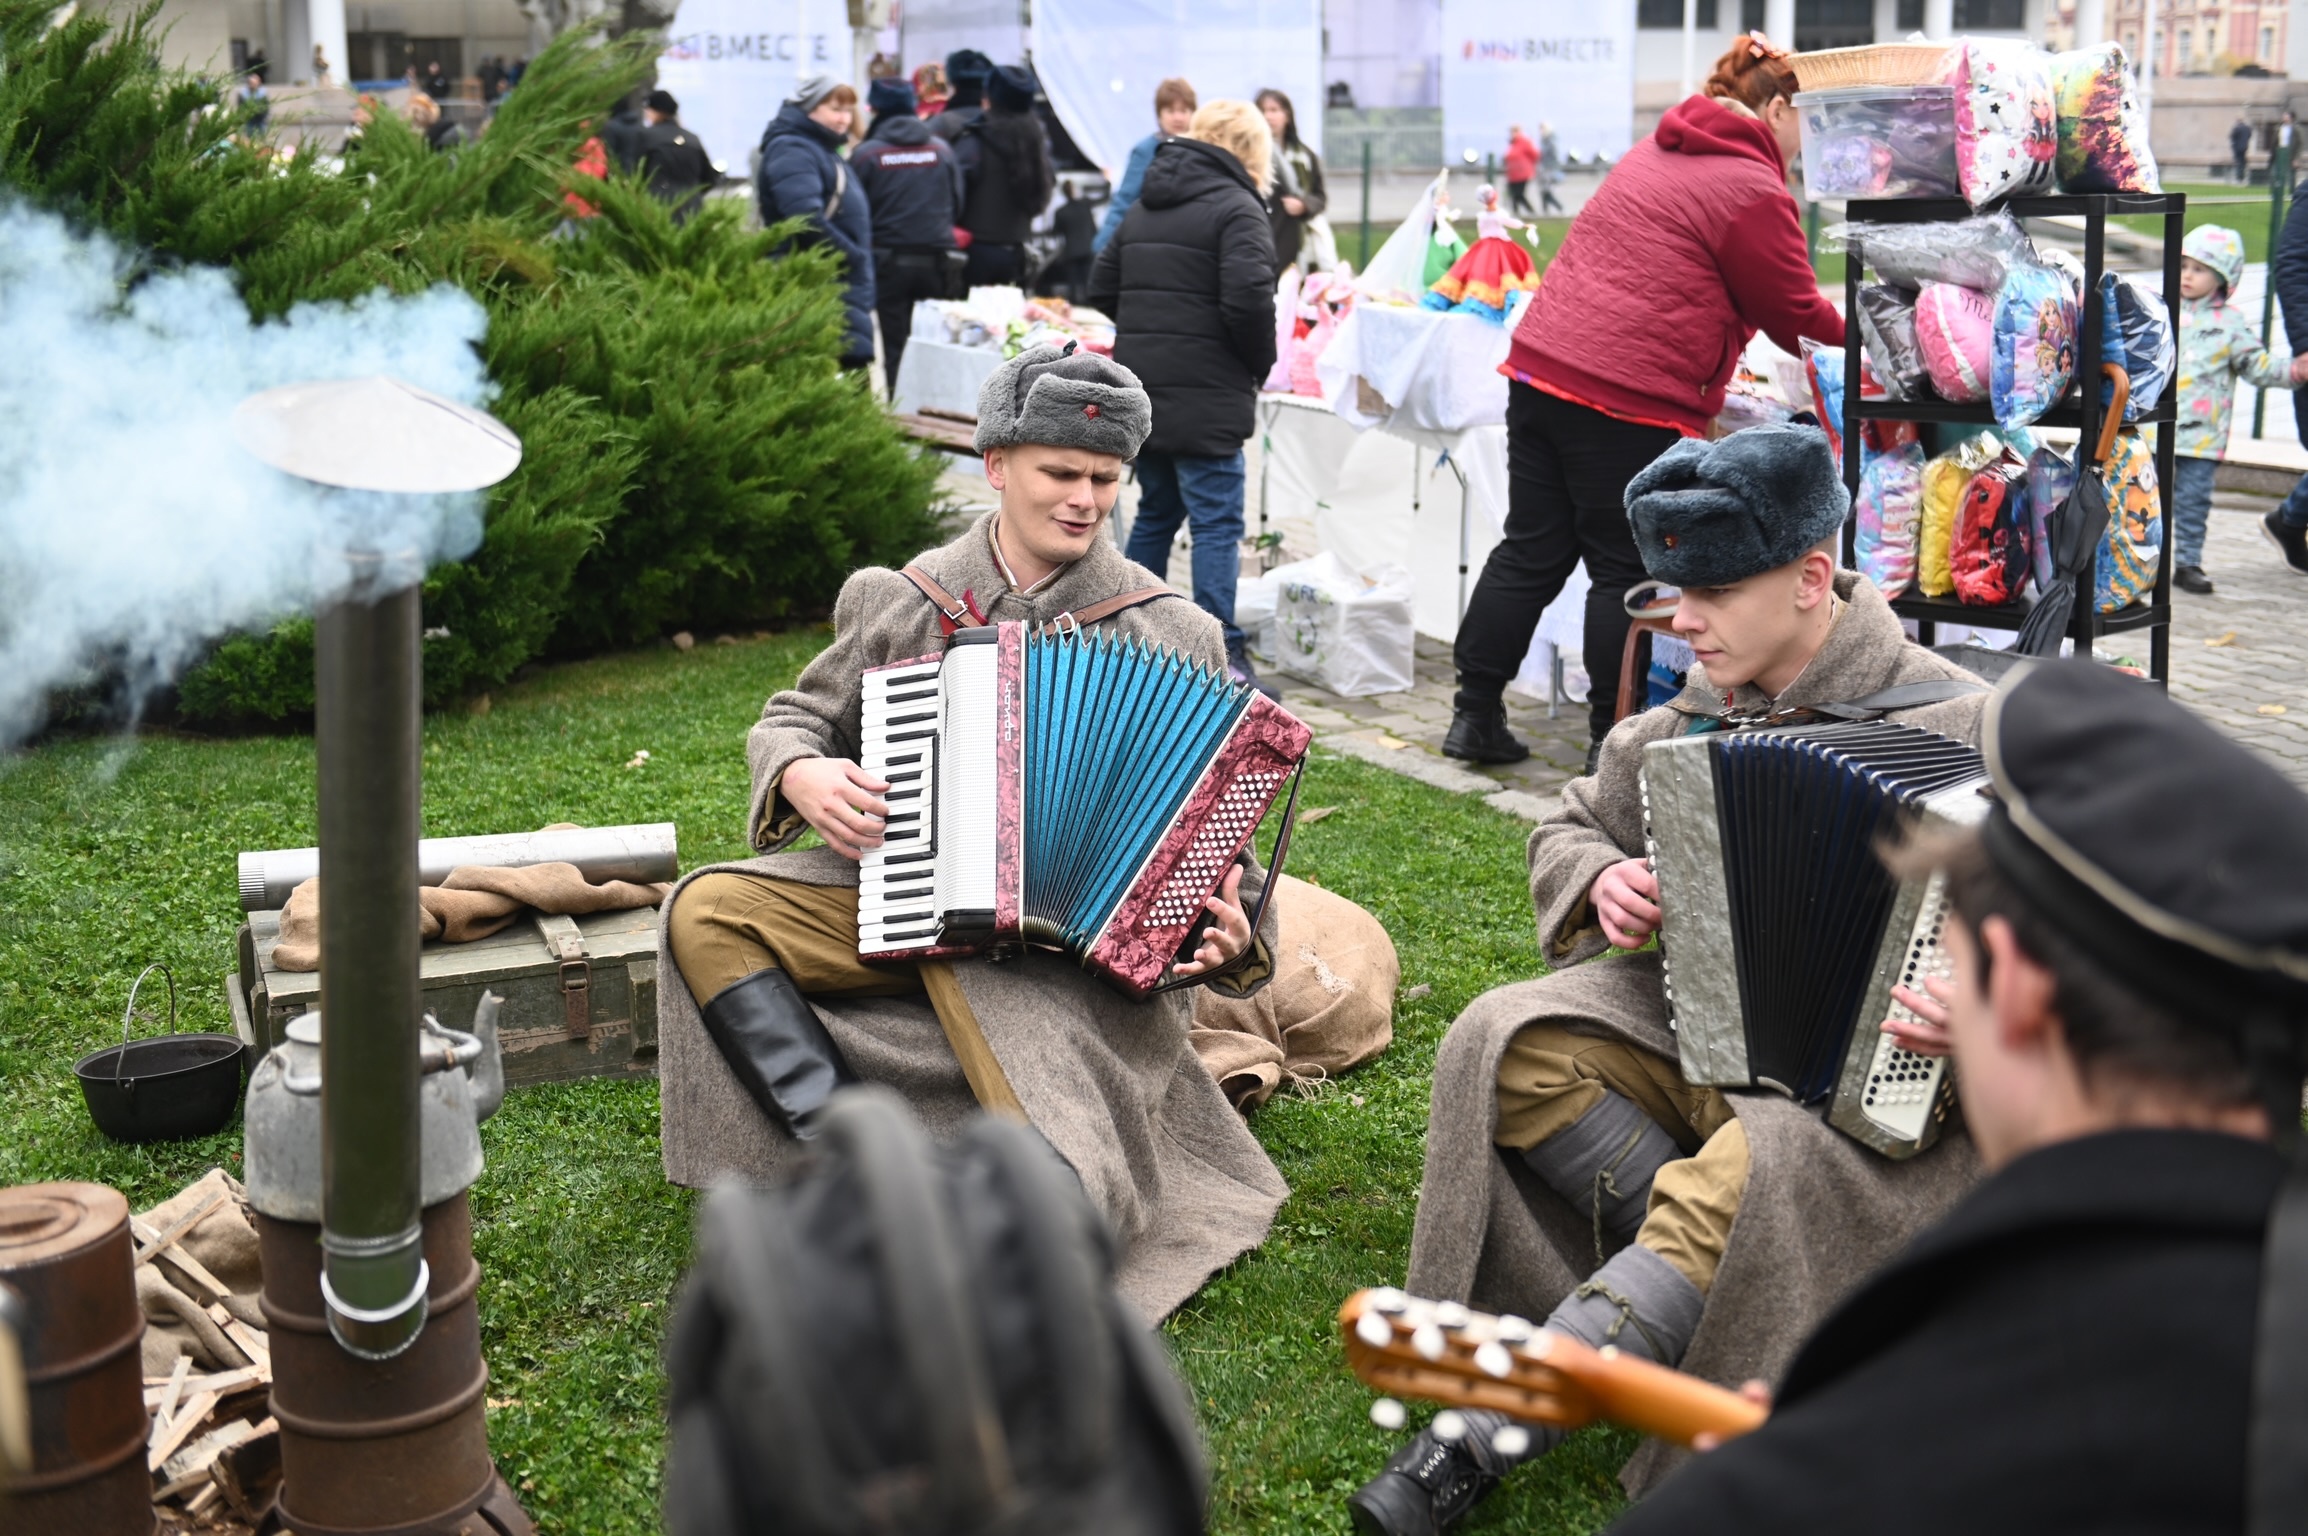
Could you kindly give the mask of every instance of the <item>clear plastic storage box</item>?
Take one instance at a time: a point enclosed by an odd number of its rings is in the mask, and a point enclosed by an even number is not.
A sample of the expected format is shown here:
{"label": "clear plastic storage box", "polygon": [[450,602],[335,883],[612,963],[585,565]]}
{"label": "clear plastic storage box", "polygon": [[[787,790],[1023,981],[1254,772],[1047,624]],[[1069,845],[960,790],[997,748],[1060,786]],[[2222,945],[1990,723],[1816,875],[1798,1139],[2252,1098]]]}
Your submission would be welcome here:
{"label": "clear plastic storage box", "polygon": [[1798,93],[1792,100],[1800,116],[1805,187],[1810,200],[1959,196],[1953,85],[1912,85],[1908,86],[1855,86]]}

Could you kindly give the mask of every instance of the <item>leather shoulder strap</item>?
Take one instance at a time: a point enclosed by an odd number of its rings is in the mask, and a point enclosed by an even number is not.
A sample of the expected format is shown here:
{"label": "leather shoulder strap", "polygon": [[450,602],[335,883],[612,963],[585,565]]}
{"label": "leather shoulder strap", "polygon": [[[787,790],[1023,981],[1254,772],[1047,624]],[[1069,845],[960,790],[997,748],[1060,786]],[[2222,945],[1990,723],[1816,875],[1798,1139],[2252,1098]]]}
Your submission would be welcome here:
{"label": "leather shoulder strap", "polygon": [[975,622],[963,603],[952,595],[917,565],[909,564],[900,571],[955,626],[965,626]]}
{"label": "leather shoulder strap", "polygon": [[1984,684],[1960,679],[1940,678],[1893,686],[1852,700],[1818,704],[1804,707],[1812,714],[1838,720],[1871,720],[1889,712],[1951,701],[1960,697],[1989,691]]}
{"label": "leather shoulder strap", "polygon": [[1068,616],[1077,625],[1086,627],[1127,610],[1164,597],[1184,597],[1168,586],[1152,586],[1123,593],[1076,610],[1055,622],[1063,623]]}

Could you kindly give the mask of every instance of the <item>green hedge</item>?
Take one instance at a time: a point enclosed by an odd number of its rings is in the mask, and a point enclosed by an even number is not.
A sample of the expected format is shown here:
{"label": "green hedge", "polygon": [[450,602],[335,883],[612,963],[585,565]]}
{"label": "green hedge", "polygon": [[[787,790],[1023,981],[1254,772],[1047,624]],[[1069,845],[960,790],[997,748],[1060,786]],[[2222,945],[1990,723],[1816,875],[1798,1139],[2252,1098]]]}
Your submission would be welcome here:
{"label": "green hedge", "polygon": [[[655,39],[565,36],[535,61],[478,142],[438,154],[389,113],[367,128],[335,173],[244,133],[245,114],[222,109],[223,83],[167,73],[154,62],[154,7],[119,23],[89,9],[52,28],[53,0],[0,0],[0,194],[11,189],[120,240],[156,266],[195,262],[230,267],[252,315],[280,316],[297,303],[453,283],[477,297],[491,317],[482,353],[501,394],[491,406],[525,441],[521,470],[489,493],[482,545],[467,561],[434,570],[425,585],[427,699],[436,704],[503,681],[528,660],[641,644],[678,628],[751,627],[825,609],[850,569],[905,559],[934,537],[936,462],[909,446],[854,377],[837,371],[842,297],[833,257],[815,252],[770,261],[776,233],[745,233],[739,206],[718,199],[680,228],[636,183],[578,179],[571,170],[590,125],[646,74]],[[290,615],[268,633],[228,637],[180,683],[179,715],[198,724],[298,719],[311,711],[310,619]],[[572,220],[563,197],[575,184],[599,214]]]}

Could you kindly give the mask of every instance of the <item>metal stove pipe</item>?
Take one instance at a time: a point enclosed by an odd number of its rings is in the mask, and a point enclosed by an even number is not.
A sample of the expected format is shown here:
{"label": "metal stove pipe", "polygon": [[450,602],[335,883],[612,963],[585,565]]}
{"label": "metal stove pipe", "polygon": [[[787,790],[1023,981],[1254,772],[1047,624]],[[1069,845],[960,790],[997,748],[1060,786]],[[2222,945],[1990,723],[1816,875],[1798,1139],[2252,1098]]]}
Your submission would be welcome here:
{"label": "metal stove pipe", "polygon": [[[316,618],[316,727],[321,903],[323,1260],[322,1287],[331,1333],[346,1350],[368,1359],[386,1359],[408,1348],[425,1324],[428,1281],[420,1234],[420,951],[417,848],[420,826],[420,589],[412,582],[394,587],[384,559],[359,553],[349,594]],[[392,562],[404,581],[415,561]]]}

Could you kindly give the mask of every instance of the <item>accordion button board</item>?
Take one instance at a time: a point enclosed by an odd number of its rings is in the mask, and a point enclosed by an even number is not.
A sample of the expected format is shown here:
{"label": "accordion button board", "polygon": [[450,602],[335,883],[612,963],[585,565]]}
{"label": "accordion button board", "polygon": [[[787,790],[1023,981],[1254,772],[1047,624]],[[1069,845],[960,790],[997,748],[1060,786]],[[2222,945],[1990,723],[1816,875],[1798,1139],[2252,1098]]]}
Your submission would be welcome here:
{"label": "accordion button board", "polygon": [[886,841],[860,861],[859,954],[867,961],[921,959],[1025,942],[1064,952],[1134,997],[1164,981],[1179,948],[1307,754],[1312,732],[1285,710],[1222,672],[1127,638],[1003,625],[958,630],[945,654],[870,669],[863,675],[860,765],[891,783]]}
{"label": "accordion button board", "polygon": [[1885,1018],[1911,1015],[1890,997],[1892,987],[1948,974],[1941,938],[1947,909],[1941,881],[1897,881],[1881,863],[1879,849],[1917,827],[1975,825],[1987,812],[1985,764],[1974,747],[1914,727],[1878,721],[1721,732],[1661,740],[1646,747],[1641,779],[1647,850],[1660,887],[1661,944],[1669,1012],[1685,1076],[1695,1084],[1768,1088],[1825,1108],[1829,1122],[1888,1157],[1909,1157],[1935,1140],[1953,1092],[1945,1060],[1911,1053],[1879,1030]]}

